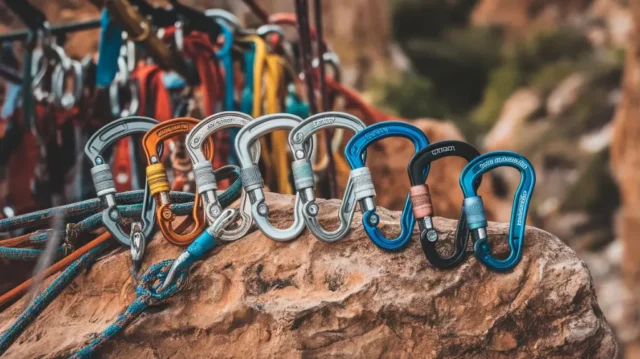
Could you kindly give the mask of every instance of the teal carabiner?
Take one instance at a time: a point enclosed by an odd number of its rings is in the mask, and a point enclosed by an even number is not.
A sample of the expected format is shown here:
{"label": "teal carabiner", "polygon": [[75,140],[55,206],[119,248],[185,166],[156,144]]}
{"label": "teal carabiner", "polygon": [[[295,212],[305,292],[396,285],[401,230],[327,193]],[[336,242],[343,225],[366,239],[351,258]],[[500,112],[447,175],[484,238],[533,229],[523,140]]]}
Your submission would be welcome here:
{"label": "teal carabiner", "polygon": [[[474,242],[474,251],[478,259],[491,269],[502,271],[511,269],[521,260],[525,232],[526,220],[529,204],[535,185],[536,180],[534,168],[526,158],[516,153],[508,151],[497,151],[484,154],[469,162],[462,172],[460,178],[460,185],[464,194],[463,211],[467,221],[467,228],[471,231]],[[511,251],[508,257],[504,259],[497,259],[491,255],[491,247],[487,240],[487,222],[483,203],[481,197],[477,195],[475,183],[477,179],[485,173],[496,168],[505,166],[517,169],[521,175],[521,180],[514,196],[508,242]]]}
{"label": "teal carabiner", "polygon": [[221,49],[216,52],[216,58],[221,61],[224,70],[225,84],[224,109],[226,111],[234,111],[236,106],[235,101],[235,87],[233,63],[232,50],[234,39],[233,29],[227,25],[225,21],[217,18],[217,23],[220,25],[224,39],[224,43]]}
{"label": "teal carabiner", "polygon": [[[345,156],[352,170],[351,175],[354,179],[354,192],[363,212],[363,225],[367,234],[374,243],[381,248],[390,251],[395,251],[404,248],[410,239],[415,225],[412,203],[408,194],[407,196],[401,218],[401,232],[398,238],[388,240],[377,227],[379,221],[374,200],[375,192],[369,169],[365,165],[363,156],[368,146],[379,140],[390,137],[402,137],[411,140],[414,145],[416,153],[430,144],[426,135],[417,127],[405,122],[395,121],[387,121],[374,124],[355,134],[345,147]],[[430,167],[426,166],[423,171],[422,180],[424,182]]]}

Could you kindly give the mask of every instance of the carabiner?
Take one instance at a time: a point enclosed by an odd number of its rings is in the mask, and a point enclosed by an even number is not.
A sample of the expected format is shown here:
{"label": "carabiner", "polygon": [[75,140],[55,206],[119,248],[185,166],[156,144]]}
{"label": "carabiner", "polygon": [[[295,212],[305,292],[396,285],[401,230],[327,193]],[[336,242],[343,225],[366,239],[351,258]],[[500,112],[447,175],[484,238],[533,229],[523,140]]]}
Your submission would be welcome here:
{"label": "carabiner", "polygon": [[[202,220],[200,214],[202,199],[199,193],[196,194],[191,218],[195,223],[191,232],[184,234],[180,234],[175,231],[171,224],[175,219],[175,215],[171,209],[171,202],[169,196],[170,187],[166,170],[156,149],[159,144],[172,137],[189,133],[199,122],[196,118],[182,117],[162,122],[152,128],[144,135],[142,142],[148,164],[146,168],[147,179],[151,195],[156,198],[156,212],[159,227],[167,240],[173,244],[182,246],[191,243],[205,228],[207,222]],[[209,138],[206,150],[210,160],[214,158],[213,143]]]}
{"label": "carabiner", "polygon": [[[300,117],[288,114],[272,114],[257,118],[243,127],[237,135],[235,146],[241,165],[241,176],[244,189],[249,195],[251,202],[251,213],[258,226],[265,235],[276,241],[288,241],[298,236],[304,229],[305,223],[303,219],[300,194],[296,194],[296,198],[294,210],[294,224],[286,229],[279,229],[272,226],[268,220],[269,206],[265,203],[264,182],[258,166],[251,156],[249,149],[252,144],[260,137],[276,130],[291,130],[303,121]],[[309,139],[306,149],[307,153],[312,153],[313,140]]]}
{"label": "carabiner", "polygon": [[[395,239],[387,239],[377,227],[379,221],[374,200],[375,190],[369,169],[365,165],[362,155],[371,144],[379,140],[390,137],[402,137],[411,140],[417,152],[430,144],[425,134],[418,128],[406,122],[394,121],[386,121],[377,123],[367,127],[362,131],[356,134],[347,144],[345,148],[345,155],[352,170],[350,175],[354,177],[354,191],[356,200],[360,202],[360,206],[363,213],[362,221],[366,232],[372,241],[381,248],[390,251],[400,250],[405,247],[411,237],[415,222],[415,218],[412,211],[412,204],[408,194],[406,199],[401,218],[401,234]],[[424,183],[428,169],[425,169],[421,179]]]}
{"label": "carabiner", "polygon": [[[241,128],[252,121],[251,117],[243,113],[227,111],[210,116],[199,122],[189,133],[186,138],[187,150],[193,164],[193,170],[198,193],[203,197],[205,215],[209,224],[213,225],[222,212],[222,207],[219,202],[216,192],[217,188],[217,180],[210,161],[206,157],[202,150],[202,146],[205,140],[218,131],[227,128]],[[251,214],[251,203],[243,190],[240,201],[239,218],[240,222],[235,229],[222,231],[218,238],[225,241],[233,241],[243,237],[250,230],[253,220]],[[260,145],[258,140],[251,147],[251,154],[253,159],[256,163],[260,157]]]}
{"label": "carabiner", "polygon": [[[317,218],[319,207],[316,203],[314,190],[315,184],[314,175],[310,159],[310,153],[306,153],[304,143],[318,131],[328,128],[342,128],[351,130],[355,133],[362,131],[366,126],[361,120],[354,116],[340,112],[326,112],[309,117],[294,128],[290,133],[288,138],[290,147],[295,159],[292,163],[294,181],[297,194],[301,199],[303,217],[307,226],[316,237],[325,242],[334,242],[344,237],[350,228],[356,206],[354,183],[355,176],[350,175],[345,190],[338,215],[340,223],[338,229],[330,232],[323,229]],[[362,157],[363,163],[367,159]],[[366,156],[365,150],[362,156]]]}
{"label": "carabiner", "polygon": [[[471,161],[463,170],[460,177],[460,185],[464,194],[463,210],[467,223],[467,228],[471,231],[474,241],[474,251],[478,259],[491,269],[502,271],[512,269],[521,259],[525,232],[526,220],[529,204],[536,181],[534,168],[525,157],[511,151],[497,151],[484,154]],[[491,254],[491,247],[487,240],[487,222],[483,203],[481,197],[477,195],[475,183],[476,179],[483,174],[498,167],[513,167],[520,172],[521,180],[514,196],[510,226],[508,243],[511,251],[508,257],[504,259],[496,259]]]}
{"label": "carabiner", "polygon": [[[421,179],[426,168],[427,176],[432,162],[445,157],[456,156],[470,161],[481,155],[474,147],[467,143],[460,141],[441,141],[430,145],[415,154],[410,161],[407,168],[411,184],[410,197],[413,207],[414,217],[417,219],[420,231],[420,241],[426,257],[433,265],[439,268],[450,268],[458,264],[465,257],[469,234],[466,224],[466,218],[461,210],[455,238],[454,252],[450,256],[444,257],[439,254],[436,248],[438,240],[438,233],[433,224],[432,217],[434,213],[429,186]],[[482,178],[480,175],[474,183],[476,189],[480,185]]]}
{"label": "carabiner", "polygon": [[[160,122],[151,118],[138,116],[130,116],[113,121],[102,127],[92,135],[85,145],[85,153],[93,164],[90,171],[92,176],[97,195],[108,206],[102,212],[102,223],[115,239],[125,246],[132,247],[132,256],[135,260],[142,258],[145,245],[144,241],[151,233],[155,220],[154,208],[156,203],[149,191],[149,186],[145,185],[142,214],[142,225],[133,226],[141,231],[132,231],[129,235],[125,234],[119,222],[121,216],[117,207],[115,194],[116,190],[111,168],[102,156],[102,152],[117,141],[130,135],[145,133]],[[164,147],[161,142],[156,150],[161,153]],[[132,246],[132,241],[136,243]]]}

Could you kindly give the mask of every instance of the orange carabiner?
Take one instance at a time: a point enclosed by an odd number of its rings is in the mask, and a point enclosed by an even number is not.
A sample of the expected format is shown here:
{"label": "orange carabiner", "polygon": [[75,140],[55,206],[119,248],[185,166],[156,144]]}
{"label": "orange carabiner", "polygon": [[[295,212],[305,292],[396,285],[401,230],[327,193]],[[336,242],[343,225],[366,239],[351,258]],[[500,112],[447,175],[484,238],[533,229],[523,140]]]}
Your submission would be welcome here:
{"label": "orange carabiner", "polygon": [[[167,240],[173,244],[182,246],[190,244],[205,229],[206,221],[202,212],[202,200],[200,194],[196,193],[193,210],[191,218],[195,224],[192,232],[180,234],[176,232],[171,224],[175,219],[175,214],[171,211],[169,194],[170,188],[166,170],[157,152],[157,147],[160,142],[175,136],[186,135],[200,121],[190,117],[181,117],[162,122],[154,127],[145,134],[142,140],[143,146],[148,163],[146,174],[150,192],[155,198],[157,206],[156,211],[158,226]],[[213,141],[209,138],[203,149],[206,157],[210,160],[214,158],[214,148]]]}

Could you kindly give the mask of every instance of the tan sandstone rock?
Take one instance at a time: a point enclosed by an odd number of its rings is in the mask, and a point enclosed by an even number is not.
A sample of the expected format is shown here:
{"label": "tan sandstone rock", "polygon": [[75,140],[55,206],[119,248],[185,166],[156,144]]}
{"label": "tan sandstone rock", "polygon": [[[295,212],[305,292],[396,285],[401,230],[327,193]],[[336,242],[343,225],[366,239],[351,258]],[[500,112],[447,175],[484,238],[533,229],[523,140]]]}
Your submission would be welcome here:
{"label": "tan sandstone rock", "polygon": [[[584,263],[557,238],[546,232],[533,228],[527,230],[523,259],[514,270],[504,273],[491,272],[471,255],[454,270],[438,270],[427,263],[415,235],[406,250],[398,253],[384,252],[373,245],[363,231],[358,213],[349,235],[340,242],[329,244],[320,242],[307,231],[299,238],[289,243],[278,243],[263,236],[257,231],[238,241],[218,249],[207,259],[194,267],[186,288],[162,305],[149,310],[99,351],[99,357],[153,358],[541,358],[620,358],[619,350],[613,334],[597,304],[589,271]],[[28,357],[51,358],[67,355],[91,340],[92,334],[104,330],[135,297],[134,285],[128,275],[129,251],[117,250],[105,256],[61,294],[27,330],[6,354],[7,359]],[[181,250],[158,237],[149,247],[145,264],[176,257]],[[282,226],[292,211],[293,196],[268,195],[274,221]],[[499,253],[506,253],[507,224],[490,223],[488,232]],[[398,213],[380,209],[382,230],[390,236],[398,231]],[[321,200],[321,223],[335,225],[338,202]],[[20,301],[0,314],[0,330],[4,330],[20,312],[24,303]],[[455,231],[456,221],[435,218],[442,239],[451,240]]]}

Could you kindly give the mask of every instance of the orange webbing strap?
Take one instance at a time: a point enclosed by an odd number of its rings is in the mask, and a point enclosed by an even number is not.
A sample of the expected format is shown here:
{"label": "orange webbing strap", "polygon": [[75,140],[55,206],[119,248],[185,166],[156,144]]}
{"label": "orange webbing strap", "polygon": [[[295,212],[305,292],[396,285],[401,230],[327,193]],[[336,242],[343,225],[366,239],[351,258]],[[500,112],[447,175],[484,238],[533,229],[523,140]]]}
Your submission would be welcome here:
{"label": "orange webbing strap", "polygon": [[[86,244],[54,264],[39,274],[38,277],[42,278],[46,278],[66,268],[73,262],[94,248],[105,242],[111,238],[111,234],[107,231],[99,235],[97,238]],[[1,296],[0,297],[0,308],[9,303],[17,299],[26,293],[32,285],[35,278],[31,278]]]}

